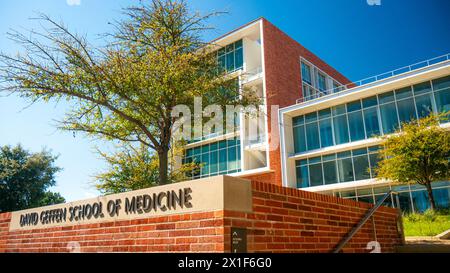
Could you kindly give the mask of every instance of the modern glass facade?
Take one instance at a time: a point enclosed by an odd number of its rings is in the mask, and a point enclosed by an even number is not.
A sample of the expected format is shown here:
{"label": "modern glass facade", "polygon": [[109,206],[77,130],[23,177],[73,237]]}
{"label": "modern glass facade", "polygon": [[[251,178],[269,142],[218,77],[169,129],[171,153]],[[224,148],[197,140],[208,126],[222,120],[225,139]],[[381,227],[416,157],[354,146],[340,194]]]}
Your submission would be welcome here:
{"label": "modern glass facade", "polygon": [[[428,195],[425,187],[418,185],[399,185],[395,186],[391,186],[373,187],[361,189],[354,189],[339,191],[333,193],[336,197],[341,197],[345,199],[351,199],[363,202],[374,203],[381,199],[389,190],[392,190],[399,193],[399,201],[401,209],[406,212],[423,212],[429,209],[429,204]],[[450,181],[438,182],[433,183],[433,193],[437,207],[442,208],[450,208]],[[392,196],[385,201],[384,205],[390,206],[394,206],[396,201],[394,196]]]}
{"label": "modern glass facade", "polygon": [[187,175],[192,178],[195,179],[218,175],[224,175],[239,172],[241,171],[241,145],[239,137],[229,139],[200,146],[194,148],[186,149],[184,157],[182,161],[183,164],[188,164],[194,162],[200,164],[202,168],[193,171]]}
{"label": "modern glass facade", "polygon": [[244,41],[240,40],[228,45],[224,47],[217,51],[217,55],[218,61],[220,68],[229,73],[230,73],[243,68],[244,61],[243,48],[243,42]]}
{"label": "modern glass facade", "polygon": [[297,188],[304,188],[356,181],[370,179],[375,177],[374,171],[379,159],[378,156],[379,147],[377,146],[367,148],[359,149],[316,157],[296,161]]}
{"label": "modern glass facade", "polygon": [[450,111],[450,76],[425,82],[360,100],[300,116],[293,118],[294,149],[296,154],[318,149],[370,138],[376,136],[392,133],[399,128],[402,123],[427,116],[432,112],[436,113]]}

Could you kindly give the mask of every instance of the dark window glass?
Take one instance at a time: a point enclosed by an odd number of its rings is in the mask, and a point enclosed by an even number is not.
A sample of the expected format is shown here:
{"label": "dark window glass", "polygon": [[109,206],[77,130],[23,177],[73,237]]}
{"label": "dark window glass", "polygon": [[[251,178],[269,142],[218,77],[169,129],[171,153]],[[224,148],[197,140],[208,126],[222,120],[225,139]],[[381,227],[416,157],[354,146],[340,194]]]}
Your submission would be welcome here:
{"label": "dark window glass", "polygon": [[293,118],[293,126],[299,125],[303,125],[304,123],[304,116],[301,116]]}
{"label": "dark window glass", "polygon": [[371,196],[358,196],[358,200],[359,202],[363,202],[373,204],[374,202],[373,196],[369,195]]}
{"label": "dark window glass", "polygon": [[210,170],[211,174],[216,174],[218,171],[218,152],[216,151],[210,153]]}
{"label": "dark window glass", "polygon": [[424,95],[423,95],[415,97],[416,105],[417,108],[418,118],[421,118],[429,116],[432,111],[432,104],[430,94],[426,94]]}
{"label": "dark window glass", "polygon": [[302,62],[302,80],[307,83],[311,85],[312,81],[311,80],[311,70],[310,66]]}
{"label": "dark window glass", "polygon": [[395,91],[396,95],[396,99],[398,100],[411,97],[412,95],[412,91],[411,87],[406,87]]}
{"label": "dark window glass", "polygon": [[235,70],[235,59],[234,59],[235,57],[234,52],[231,52],[226,54],[226,58],[227,66],[226,64],[227,71],[231,72]]}
{"label": "dark window glass", "polygon": [[310,179],[311,186],[322,186],[323,184],[322,165],[323,164],[311,164],[313,165],[309,165]]}
{"label": "dark window glass", "polygon": [[441,90],[435,93],[436,104],[438,112],[441,113],[447,112],[450,111],[450,86],[449,88]]}
{"label": "dark window glass", "polygon": [[243,67],[243,48],[240,48],[235,51],[235,70],[242,69]]}
{"label": "dark window glass", "polygon": [[354,181],[353,166],[351,157],[346,159],[340,159],[336,162],[338,162],[338,168],[339,180],[341,183],[346,182]]}
{"label": "dark window glass", "polygon": [[367,155],[363,155],[365,156],[358,156],[353,158],[354,162],[355,179],[358,180],[363,180],[370,179],[369,164]]}
{"label": "dark window glass", "polygon": [[308,166],[299,166],[301,167],[297,167],[296,172],[297,170],[297,187],[300,188],[306,188],[310,186],[309,183],[309,179]]}
{"label": "dark window glass", "polygon": [[342,115],[334,118],[333,121],[336,145],[337,144],[349,143],[349,135],[348,128],[347,119],[346,115]]}
{"label": "dark window glass", "polygon": [[415,95],[419,95],[427,93],[431,91],[431,86],[430,82],[425,82],[413,86],[414,92]]}
{"label": "dark window glass", "polygon": [[330,118],[331,116],[331,109],[325,109],[320,111],[319,112],[319,119],[321,119]]}
{"label": "dark window glass", "polygon": [[370,166],[373,179],[374,178],[376,177],[376,169],[378,166],[378,162],[380,161],[378,153],[372,153],[374,154],[369,154],[370,164]]}
{"label": "dark window glass", "polygon": [[347,113],[356,111],[361,110],[361,102],[359,101],[355,101],[357,102],[348,103],[347,106]]}
{"label": "dark window glass", "polygon": [[316,122],[305,125],[307,126],[306,127],[307,143],[308,150],[320,149],[319,133],[318,130],[318,126]]}
{"label": "dark window glass", "polygon": [[318,84],[318,89],[321,91],[325,91],[327,89],[326,84],[326,79],[325,75],[321,74],[323,73],[318,73],[318,80],[317,78]]}
{"label": "dark window glass", "polygon": [[368,98],[362,100],[363,106],[364,108],[373,107],[371,106],[375,106],[379,103],[377,101],[377,97],[375,96]]}
{"label": "dark window glass", "polygon": [[315,112],[305,115],[305,122],[308,123],[312,122],[317,121],[317,112]]}
{"label": "dark window glass", "polygon": [[380,130],[378,116],[377,108],[373,107],[374,108],[365,109],[364,112],[364,119],[367,136],[368,138],[380,135]]}
{"label": "dark window glass", "polygon": [[413,191],[411,192],[413,207],[414,205],[415,212],[419,212],[420,213],[424,212],[429,208],[429,204],[427,191],[423,190],[425,191]]}
{"label": "dark window glass", "polygon": [[448,209],[450,206],[450,188],[443,188],[439,189],[434,189],[433,192],[434,197],[436,204],[437,207],[441,209]]}
{"label": "dark window glass", "polygon": [[398,124],[397,110],[395,104],[396,103],[388,103],[390,104],[381,105],[380,108],[381,117],[383,129],[383,132],[386,134],[392,133],[398,128],[399,122]]}
{"label": "dark window glass", "polygon": [[401,123],[407,123],[413,120],[413,119],[417,119],[416,114],[414,102],[414,98],[408,98],[410,99],[406,99],[398,101],[397,103],[399,118]]}
{"label": "dark window glass", "polygon": [[333,184],[338,183],[337,175],[336,162],[334,161],[330,161],[328,162],[324,162],[323,164],[323,168],[325,184]]}
{"label": "dark window glass", "polygon": [[222,149],[220,150],[219,151],[219,172],[222,172],[227,170],[227,151],[226,149]]}
{"label": "dark window glass", "polygon": [[356,111],[358,112],[353,112],[348,114],[348,119],[350,134],[351,141],[356,141],[361,140],[365,138],[364,125],[363,121],[362,112],[360,111]]}
{"label": "dark window glass", "polygon": [[237,155],[236,146],[233,146],[228,148],[228,170],[235,170],[238,168],[237,163]]}
{"label": "dark window glass", "polygon": [[390,92],[384,93],[380,95],[379,96],[379,103],[382,104],[394,101],[394,92],[392,91]]}
{"label": "dark window glass", "polygon": [[398,194],[400,205],[401,208],[403,212],[410,212],[412,211],[410,195],[409,191],[407,192],[403,192]]}
{"label": "dark window glass", "polygon": [[332,146],[333,144],[333,139],[332,128],[331,119],[324,119],[319,122],[320,126],[320,132],[321,146],[322,148]]}
{"label": "dark window glass", "polygon": [[294,145],[295,153],[299,153],[304,152],[307,150],[306,144],[305,133],[305,126],[301,125],[303,126],[298,126],[293,128],[294,134]]}
{"label": "dark window glass", "polygon": [[433,87],[434,91],[438,91],[442,89],[450,88],[450,76],[447,76],[445,77],[431,81],[433,82]]}
{"label": "dark window glass", "polygon": [[334,116],[341,115],[341,114],[345,114],[346,112],[346,105],[338,105],[340,106],[333,107],[332,110]]}
{"label": "dark window glass", "polygon": [[201,169],[201,175],[208,175],[210,173],[209,166],[209,153],[205,153],[207,154],[202,154],[201,159],[202,168]]}

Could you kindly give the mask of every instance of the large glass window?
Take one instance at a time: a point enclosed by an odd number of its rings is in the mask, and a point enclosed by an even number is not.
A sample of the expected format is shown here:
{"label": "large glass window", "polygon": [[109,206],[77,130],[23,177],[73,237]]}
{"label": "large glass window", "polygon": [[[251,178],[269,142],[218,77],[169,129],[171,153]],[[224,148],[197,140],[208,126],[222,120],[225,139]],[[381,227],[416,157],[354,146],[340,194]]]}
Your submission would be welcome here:
{"label": "large glass window", "polygon": [[380,109],[381,117],[383,128],[383,133],[386,134],[393,133],[398,127],[399,126],[397,114],[397,109],[394,101],[393,103],[383,104],[385,105],[380,105]]}
{"label": "large glass window", "polygon": [[408,98],[398,101],[397,103],[399,118],[401,123],[407,123],[413,120],[413,119],[417,119],[416,114],[416,112],[413,98]]}
{"label": "large glass window", "polygon": [[318,75],[317,81],[318,81],[317,85],[319,90],[321,91],[325,91],[327,89],[326,82],[326,76],[323,74],[319,72]]}
{"label": "large glass window", "polygon": [[189,149],[186,149],[184,157],[182,161],[184,164],[191,163],[196,163],[200,165],[200,168],[186,175],[195,179],[205,177],[224,174],[229,174],[241,171],[240,168],[241,157],[240,148],[240,139],[230,139],[204,145]]}
{"label": "large glass window", "polygon": [[[320,162],[320,158],[313,158],[315,159],[310,159],[310,163],[312,163],[314,164],[309,164],[310,183],[312,187],[317,186],[322,186],[323,184],[323,178],[322,163]],[[318,162],[317,163],[313,163],[314,162]]]}
{"label": "large glass window", "polygon": [[302,80],[307,83],[311,85],[312,83],[311,71],[311,67],[303,62],[301,63],[302,75]]}
{"label": "large glass window", "polygon": [[375,173],[371,171],[371,167],[375,167],[377,163],[378,146],[374,146],[372,147],[366,148],[334,154],[324,155],[324,156],[301,160],[296,160],[297,173],[297,183],[303,187],[324,185],[370,179],[375,177]]}
{"label": "large glass window", "polygon": [[353,166],[352,159],[350,158],[345,158],[343,159],[338,159],[338,165],[339,180],[342,184],[342,182],[347,182],[354,181]]}
{"label": "large glass window", "polygon": [[345,115],[342,115],[338,116],[333,119],[334,123],[334,129],[336,144],[341,144],[349,142],[349,136],[348,125],[347,116]]}
{"label": "large glass window", "polygon": [[[438,112],[444,113],[445,112],[449,112],[450,110],[450,86],[448,86],[448,87],[440,89],[437,90],[434,95],[436,100],[436,105]],[[442,83],[441,86],[442,88]]]}
{"label": "large glass window", "polygon": [[427,117],[428,116],[433,112],[432,107],[432,101],[431,94],[427,94],[423,95],[417,96],[415,98],[417,111],[418,117],[419,118]]}
{"label": "large glass window", "polygon": [[317,122],[311,122],[313,123],[306,124],[306,130],[307,144],[308,150],[312,150],[319,149],[320,147],[320,140],[319,135],[318,126]]}
{"label": "large glass window", "polygon": [[355,180],[363,180],[370,179],[369,159],[368,158],[367,153],[367,149],[361,149],[363,150],[358,150],[353,153],[354,155],[353,160],[354,166]]}
{"label": "large glass window", "polygon": [[336,164],[336,160],[331,160],[333,161],[327,161],[323,163],[324,180],[325,184],[333,184],[338,183],[337,173]]}
{"label": "large glass window", "polygon": [[350,135],[350,140],[352,141],[356,141],[360,140],[365,139],[365,135],[363,118],[362,114],[360,101],[357,101],[357,103],[352,103],[347,105],[348,112],[348,120]]}
{"label": "large glass window", "polygon": [[243,44],[242,39],[236,42],[226,46],[217,51],[217,55],[219,67],[223,70],[230,73],[243,68]]}
{"label": "large glass window", "polygon": [[320,128],[320,132],[321,146],[322,148],[331,146],[333,145],[333,141],[332,124],[331,119],[323,119],[325,120],[320,120],[319,124]]}
{"label": "large glass window", "polygon": [[305,188],[310,187],[308,165],[307,166],[308,161],[306,160],[301,160],[296,162],[297,168],[296,167],[297,181],[297,187],[300,188]]}
{"label": "large glass window", "polygon": [[378,118],[378,112],[376,107],[372,107],[370,108],[364,109],[364,120],[366,131],[367,137],[369,138],[374,137],[380,135],[379,121]]}
{"label": "large glass window", "polygon": [[[300,124],[298,126],[294,125],[294,144],[296,152],[303,152],[326,147],[352,142],[385,134],[390,134],[399,129],[401,123],[409,122],[415,119],[422,118],[427,116],[434,112],[440,113],[450,111],[450,76],[387,92],[376,96],[371,97],[311,113],[297,118],[305,120],[306,125],[302,128]],[[305,140],[303,130],[305,130],[306,138],[306,142]],[[442,122],[448,122],[445,118]]]}

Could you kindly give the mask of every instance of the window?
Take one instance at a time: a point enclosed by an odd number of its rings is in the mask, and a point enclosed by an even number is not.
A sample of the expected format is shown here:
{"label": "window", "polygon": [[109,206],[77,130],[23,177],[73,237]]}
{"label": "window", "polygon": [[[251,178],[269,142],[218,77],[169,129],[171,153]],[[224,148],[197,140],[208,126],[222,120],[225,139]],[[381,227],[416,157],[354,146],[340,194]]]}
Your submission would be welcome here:
{"label": "window", "polygon": [[334,128],[336,144],[341,144],[349,142],[349,136],[347,119],[346,115],[342,115],[334,118]]}
{"label": "window", "polygon": [[346,182],[354,181],[353,168],[352,160],[351,158],[347,158],[345,159],[340,159],[337,161],[338,163],[337,167],[338,165],[339,180],[341,183]]}
{"label": "window", "polygon": [[354,168],[355,176],[355,180],[363,180],[370,179],[369,160],[367,154],[367,149],[360,149],[362,150],[353,151],[354,156],[353,159]]}
{"label": "window", "polygon": [[416,114],[414,102],[414,98],[409,98],[397,102],[398,111],[399,117],[401,123],[407,123],[413,120],[413,119],[417,119]]}
{"label": "window", "polygon": [[[400,128],[400,124],[410,122],[427,116],[434,112],[445,112],[450,111],[450,76],[422,83],[392,91],[360,100],[353,101],[345,104],[325,109],[302,116],[305,120],[304,128],[299,125],[294,127],[294,144],[296,152],[300,151],[302,152],[366,139],[381,135],[390,134]],[[443,118],[442,122],[449,122]],[[305,139],[301,137],[306,134]]]}
{"label": "window", "polygon": [[429,116],[433,111],[432,108],[432,103],[431,96],[430,94],[426,94],[424,95],[423,95],[415,97],[416,105],[417,110],[418,118],[421,118]]}
{"label": "window", "polygon": [[324,119],[319,122],[320,126],[320,133],[321,147],[323,148],[331,146],[333,146],[333,139],[332,126],[331,119]]}
{"label": "window", "polygon": [[370,169],[375,167],[378,161],[377,157],[379,148],[377,145],[372,147],[332,154],[296,161],[296,167],[297,183],[299,187],[311,187],[325,185],[363,180],[374,178],[376,174]]}
{"label": "window", "polygon": [[380,106],[380,110],[382,123],[383,127],[383,133],[386,134],[392,133],[398,128],[399,122],[398,124],[397,109],[394,101],[391,103],[385,104]]}
{"label": "window", "polygon": [[337,172],[336,165],[336,161],[334,160],[332,161],[328,161],[323,163],[323,167],[324,177],[325,184],[333,184],[338,183]]}
{"label": "window", "polygon": [[320,147],[320,141],[319,137],[318,126],[317,122],[314,122],[306,125],[306,130],[307,144],[308,150],[312,150],[319,149]]}
{"label": "window", "polygon": [[241,155],[240,152],[240,139],[230,139],[222,141],[204,145],[186,150],[184,158],[182,160],[183,164],[186,164],[194,162],[202,165],[199,169],[186,174],[187,176],[195,179],[199,178],[212,176],[222,174],[229,174],[241,171],[240,166]]}
{"label": "window", "polygon": [[317,85],[317,86],[320,91],[324,91],[327,90],[326,81],[326,76],[323,74],[319,72],[318,75],[317,82],[318,80]]}
{"label": "window", "polygon": [[311,187],[318,186],[322,186],[323,184],[322,165],[321,163],[316,163],[318,164],[313,164],[309,165],[310,181]]}
{"label": "window", "polygon": [[348,120],[350,132],[350,137],[351,141],[356,141],[361,140],[365,138],[364,125],[363,120],[362,111],[357,111],[348,114]]}
{"label": "window", "polygon": [[380,135],[380,131],[379,124],[377,108],[375,107],[370,107],[372,108],[364,109],[364,120],[367,136],[369,138],[371,138]]}
{"label": "window", "polygon": [[243,68],[243,44],[242,39],[236,42],[228,45],[223,48],[219,49],[217,52],[218,63],[221,70],[230,73]]}
{"label": "window", "polygon": [[296,172],[297,174],[297,187],[300,188],[305,188],[310,187],[309,180],[309,174],[308,169],[307,160],[301,160],[296,162],[297,166]]}
{"label": "window", "polygon": [[311,67],[303,62],[301,63],[302,73],[302,80],[310,85],[312,85],[311,68]]}
{"label": "window", "polygon": [[437,111],[440,113],[446,112],[450,111],[450,76],[449,76],[435,80],[433,80],[433,88],[435,92],[434,97],[435,95]]}

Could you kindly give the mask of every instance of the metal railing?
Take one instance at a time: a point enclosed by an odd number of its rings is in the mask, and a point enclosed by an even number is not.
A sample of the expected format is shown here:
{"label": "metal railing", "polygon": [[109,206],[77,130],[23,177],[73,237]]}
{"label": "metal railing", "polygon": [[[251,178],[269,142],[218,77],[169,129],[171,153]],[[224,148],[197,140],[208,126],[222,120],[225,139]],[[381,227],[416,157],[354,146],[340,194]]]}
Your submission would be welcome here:
{"label": "metal railing", "polygon": [[387,72],[370,77],[354,82],[323,91],[320,91],[316,89],[317,93],[306,97],[303,97],[297,100],[297,104],[301,103],[326,96],[344,91],[352,88],[359,87],[376,82],[380,80],[386,79],[395,76],[403,74],[418,69],[427,67],[443,62],[450,60],[450,53],[445,54],[431,59],[426,60],[410,65],[403,67]]}
{"label": "metal railing", "polygon": [[[375,213],[384,203],[391,195],[392,194],[396,196],[396,203],[397,209],[400,209],[400,201],[399,203],[398,193],[391,190],[387,193],[377,202],[375,206],[370,209],[355,227],[344,237],[333,251],[333,253],[339,253],[345,246],[358,232],[364,225]],[[375,232],[376,234],[376,229]]]}

